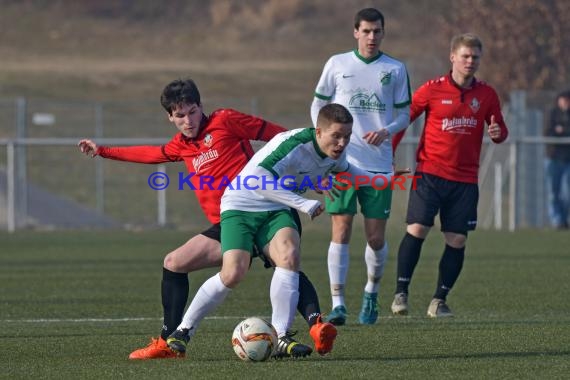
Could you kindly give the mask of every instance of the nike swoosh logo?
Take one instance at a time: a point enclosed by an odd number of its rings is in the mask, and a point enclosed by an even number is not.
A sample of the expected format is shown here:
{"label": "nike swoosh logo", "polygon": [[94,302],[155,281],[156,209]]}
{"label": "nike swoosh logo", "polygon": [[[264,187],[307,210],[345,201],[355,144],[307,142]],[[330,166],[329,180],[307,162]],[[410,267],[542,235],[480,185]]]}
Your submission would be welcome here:
{"label": "nike swoosh logo", "polygon": [[342,77],[344,78],[348,78],[353,77],[356,75],[351,75],[343,74]]}

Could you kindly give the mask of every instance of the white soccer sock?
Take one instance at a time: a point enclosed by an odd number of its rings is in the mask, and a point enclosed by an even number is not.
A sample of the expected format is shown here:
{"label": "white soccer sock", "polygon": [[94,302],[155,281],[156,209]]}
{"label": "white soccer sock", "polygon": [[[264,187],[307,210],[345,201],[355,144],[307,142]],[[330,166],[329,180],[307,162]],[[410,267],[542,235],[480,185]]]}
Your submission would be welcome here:
{"label": "white soccer sock", "polygon": [[332,307],[334,308],[341,305],[345,305],[345,299],[344,301],[346,279],[349,265],[349,244],[341,244],[330,242],[328,253],[328,267],[329,277],[332,299]]}
{"label": "white soccer sock", "polygon": [[220,273],[216,273],[215,275],[206,280],[198,290],[190,305],[185,313],[182,321],[177,329],[190,329],[190,335],[192,336],[205,316],[212,312],[216,307],[222,303],[231,290],[231,289],[225,286],[221,280]]}
{"label": "white soccer sock", "polygon": [[272,309],[272,323],[279,337],[285,334],[292,325],[294,318],[299,298],[299,273],[283,268],[277,267],[274,272],[270,287],[270,294]]}
{"label": "white soccer sock", "polygon": [[379,288],[380,284],[380,279],[382,278],[386,261],[387,261],[388,249],[388,244],[386,241],[384,245],[380,250],[375,251],[367,244],[365,251],[365,260],[367,268],[367,282],[364,290],[369,293],[378,293]]}

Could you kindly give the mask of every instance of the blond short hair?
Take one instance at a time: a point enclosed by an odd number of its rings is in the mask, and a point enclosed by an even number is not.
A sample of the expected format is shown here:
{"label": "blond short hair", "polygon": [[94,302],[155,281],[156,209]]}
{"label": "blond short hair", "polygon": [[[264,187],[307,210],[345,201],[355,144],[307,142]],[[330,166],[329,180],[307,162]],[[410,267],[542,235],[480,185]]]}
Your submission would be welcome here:
{"label": "blond short hair", "polygon": [[473,48],[478,48],[482,51],[483,47],[480,38],[476,35],[472,33],[466,33],[454,36],[451,41],[450,50],[452,53],[458,50],[462,46]]}

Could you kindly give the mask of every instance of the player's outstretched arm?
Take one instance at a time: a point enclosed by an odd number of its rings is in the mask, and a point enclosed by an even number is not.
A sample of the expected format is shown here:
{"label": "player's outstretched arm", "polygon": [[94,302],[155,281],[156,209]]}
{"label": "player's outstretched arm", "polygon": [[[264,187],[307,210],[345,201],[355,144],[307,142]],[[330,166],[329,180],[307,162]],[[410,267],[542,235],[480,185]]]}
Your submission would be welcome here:
{"label": "player's outstretched arm", "polygon": [[180,150],[183,149],[176,136],[170,142],[162,146],[154,145],[116,146],[118,147],[98,146],[94,141],[87,139],[81,139],[78,144],[81,152],[92,157],[98,156],[103,158],[135,163],[156,164],[167,162],[174,162],[183,160],[180,154]]}
{"label": "player's outstretched arm", "polygon": [[89,139],[83,139],[79,141],[78,146],[81,152],[92,157],[98,156],[97,155],[97,146],[95,142]]}
{"label": "player's outstretched arm", "polygon": [[321,204],[317,204],[319,205],[315,208],[313,210],[310,214],[311,221],[312,220],[313,220],[320,215],[325,211],[325,207]]}

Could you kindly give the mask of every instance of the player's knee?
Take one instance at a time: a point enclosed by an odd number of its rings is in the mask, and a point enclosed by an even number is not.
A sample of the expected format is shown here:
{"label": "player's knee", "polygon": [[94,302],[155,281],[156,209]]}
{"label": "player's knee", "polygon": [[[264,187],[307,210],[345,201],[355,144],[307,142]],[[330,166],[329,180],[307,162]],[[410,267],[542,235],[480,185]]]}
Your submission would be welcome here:
{"label": "player's knee", "polygon": [[220,274],[222,281],[226,287],[231,288],[235,287],[242,281],[245,276],[247,272],[247,268],[237,267],[230,268],[222,268]]}
{"label": "player's knee", "polygon": [[466,235],[456,233],[452,233],[446,232],[445,234],[444,232],[446,244],[453,248],[459,249],[464,247],[466,245],[467,237]]}
{"label": "player's knee", "polygon": [[367,242],[370,247],[371,248],[376,251],[382,249],[385,243],[385,239],[382,237],[371,237]]}
{"label": "player's knee", "polygon": [[351,229],[340,228],[336,228],[333,232],[332,234],[332,238],[331,240],[339,244],[347,244],[350,242],[351,234]]}
{"label": "player's knee", "polygon": [[181,268],[180,269],[175,258],[175,256],[172,251],[171,253],[167,254],[164,259],[163,262],[163,267],[170,271],[175,272],[179,272]]}
{"label": "player's knee", "polygon": [[344,216],[338,216],[333,219],[332,232],[332,236],[331,241],[341,244],[348,244],[351,238],[352,228],[352,217],[348,217]]}
{"label": "player's knee", "polygon": [[276,266],[293,271],[298,271],[300,266],[300,258],[298,253],[295,249],[294,251],[289,251],[280,253],[272,256],[273,261],[274,261]]}
{"label": "player's knee", "polygon": [[413,223],[415,224],[409,224],[406,229],[409,234],[417,238],[424,239],[426,238],[430,230],[430,227],[417,223]]}
{"label": "player's knee", "polygon": [[179,254],[177,255],[177,251],[173,251],[166,255],[163,262],[163,267],[170,271],[180,273],[189,273],[195,270],[190,263],[188,257],[184,257]]}

